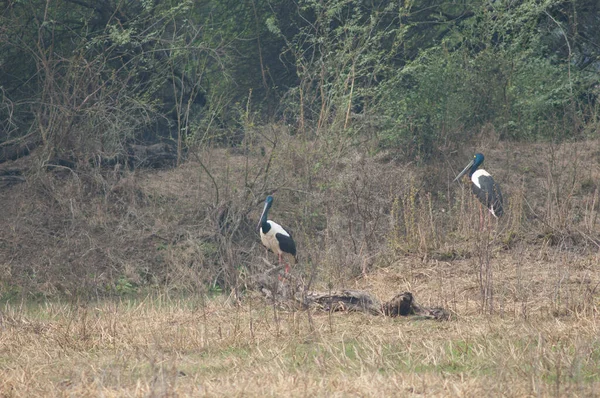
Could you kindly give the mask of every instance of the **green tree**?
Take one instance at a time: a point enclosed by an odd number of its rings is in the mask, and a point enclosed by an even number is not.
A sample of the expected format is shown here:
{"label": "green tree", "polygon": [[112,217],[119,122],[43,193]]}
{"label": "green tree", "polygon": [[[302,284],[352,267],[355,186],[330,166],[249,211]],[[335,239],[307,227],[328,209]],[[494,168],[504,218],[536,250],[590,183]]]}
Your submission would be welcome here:
{"label": "green tree", "polygon": [[[381,85],[380,111],[387,116],[387,127],[384,132],[384,144],[406,148],[410,154],[447,151],[448,145],[455,146],[477,134],[485,124],[491,125],[505,138],[520,139],[568,138],[581,129],[583,103],[590,104],[589,91],[589,76],[574,63],[573,45],[576,37],[568,34],[574,20],[565,19],[565,2],[554,1],[538,2],[529,1],[517,2],[491,2],[474,2],[458,17],[451,20],[447,18],[434,29],[436,35],[408,34],[405,44],[409,49],[405,54],[418,54],[403,60],[404,64],[396,76]],[[575,16],[578,1],[571,4]],[[592,115],[594,111],[588,107],[585,111]],[[597,71],[590,74],[598,78]]]}
{"label": "green tree", "polygon": [[220,43],[215,42],[209,30],[187,17],[198,7],[193,1],[149,1],[125,3],[109,1],[68,0],[63,2],[10,2],[3,8],[2,19],[4,29],[0,41],[5,67],[0,74],[0,83],[3,87],[4,111],[11,121],[11,130],[5,130],[4,142],[27,136],[34,136],[36,144],[42,145],[47,159],[56,156],[90,160],[98,155],[112,157],[123,154],[125,142],[140,138],[154,139],[158,136],[169,136],[176,132],[181,143],[188,131],[192,105],[202,106],[205,102],[206,85],[203,76],[209,65],[219,65],[222,57]]}

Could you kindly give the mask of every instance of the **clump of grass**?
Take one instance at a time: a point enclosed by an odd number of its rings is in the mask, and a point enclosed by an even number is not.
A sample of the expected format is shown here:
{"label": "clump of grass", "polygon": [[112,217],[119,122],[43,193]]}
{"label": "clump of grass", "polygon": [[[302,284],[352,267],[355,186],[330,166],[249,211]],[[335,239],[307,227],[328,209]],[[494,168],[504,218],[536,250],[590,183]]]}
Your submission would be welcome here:
{"label": "clump of grass", "polygon": [[438,228],[437,223],[439,219],[434,212],[434,206],[432,197],[430,193],[420,193],[420,189],[416,186],[416,182],[412,178],[404,189],[394,197],[390,216],[392,225],[392,231],[390,243],[392,249],[400,252],[417,254],[425,257],[431,252],[439,248]]}

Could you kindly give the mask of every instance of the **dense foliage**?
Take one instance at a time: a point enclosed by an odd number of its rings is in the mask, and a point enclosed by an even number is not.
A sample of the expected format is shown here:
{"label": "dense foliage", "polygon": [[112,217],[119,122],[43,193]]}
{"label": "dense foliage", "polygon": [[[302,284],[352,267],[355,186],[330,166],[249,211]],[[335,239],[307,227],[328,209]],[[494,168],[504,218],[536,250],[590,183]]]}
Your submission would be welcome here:
{"label": "dense foliage", "polygon": [[176,141],[180,154],[190,144],[232,142],[251,121],[287,123],[303,134],[331,134],[355,142],[373,138],[379,146],[403,148],[409,156],[448,149],[484,129],[492,129],[505,139],[563,139],[596,133],[598,84],[600,73],[600,6],[596,0],[515,0],[442,2],[437,0],[392,1],[388,0],[201,0],[195,1],[153,0],[135,1],[113,0],[7,0],[0,3],[0,145],[4,147],[19,142],[41,147],[46,158],[57,156],[80,160],[123,155],[127,143],[163,139]]}

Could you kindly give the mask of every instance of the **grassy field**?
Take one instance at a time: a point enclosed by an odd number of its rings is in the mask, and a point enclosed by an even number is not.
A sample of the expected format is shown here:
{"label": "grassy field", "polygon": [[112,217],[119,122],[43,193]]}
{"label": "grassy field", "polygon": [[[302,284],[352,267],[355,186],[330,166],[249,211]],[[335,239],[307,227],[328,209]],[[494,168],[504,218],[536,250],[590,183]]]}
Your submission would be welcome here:
{"label": "grassy field", "polygon": [[[478,149],[486,154],[486,167],[501,184],[507,199],[506,215],[483,232],[479,230],[478,205],[467,185],[451,181],[473,154],[461,154],[422,164],[406,163],[391,153],[328,152],[326,142],[308,141],[272,130],[272,147],[259,142],[246,151],[222,148],[205,151],[176,169],[131,171],[87,169],[31,172],[26,183],[0,188],[0,288],[0,396],[484,396],[600,396],[600,277],[598,272],[600,236],[600,154],[597,141],[557,145],[509,143],[483,137]],[[411,291],[419,304],[444,307],[454,315],[447,321],[389,318],[360,313],[291,311],[273,305],[256,290],[255,279],[269,269],[255,229],[265,194],[276,192],[272,216],[293,229],[301,261],[292,272],[304,281],[314,275],[312,290],[348,288],[366,290],[383,302],[403,291]]]}
{"label": "grassy field", "polygon": [[453,320],[444,322],[380,317],[359,313],[311,313],[310,320],[306,311],[282,311],[251,292],[239,302],[222,296],[205,300],[199,298],[171,299],[166,294],[137,299],[80,303],[4,304],[0,321],[0,392],[5,396],[423,396],[595,396],[600,390],[600,324],[598,320],[598,300],[589,295],[591,280],[586,280],[599,258],[579,259],[576,268],[572,262],[548,262],[541,253],[521,253],[522,262],[511,256],[503,257],[496,270],[495,314],[483,314],[477,296],[477,270],[470,261],[426,263],[408,260],[356,281],[354,287],[369,290],[383,299],[389,298],[386,292],[410,289],[422,303],[440,304],[454,312]]}

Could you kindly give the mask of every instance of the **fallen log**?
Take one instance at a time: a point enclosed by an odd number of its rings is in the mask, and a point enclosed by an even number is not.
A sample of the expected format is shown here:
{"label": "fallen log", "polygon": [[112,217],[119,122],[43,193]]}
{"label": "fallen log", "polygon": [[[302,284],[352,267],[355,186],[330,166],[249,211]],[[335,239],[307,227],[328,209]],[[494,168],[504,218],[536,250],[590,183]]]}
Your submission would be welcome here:
{"label": "fallen log", "polygon": [[411,316],[421,319],[450,320],[450,313],[442,307],[428,307],[418,304],[410,292],[399,293],[390,300],[382,303],[368,292],[357,290],[335,290],[324,292],[303,290],[299,283],[295,283],[291,280],[279,281],[270,277],[264,276],[258,280],[259,289],[265,297],[287,307],[298,307],[311,308],[328,312],[364,312],[372,315],[393,317],[402,316]]}
{"label": "fallen log", "polygon": [[297,295],[296,299],[302,302],[304,305],[318,308],[328,312],[345,311],[357,311],[369,313],[373,315],[383,315],[381,304],[367,292],[355,290],[339,290],[341,291],[321,292],[309,291],[304,294]]}
{"label": "fallen log", "polygon": [[322,292],[307,292],[301,299],[305,305],[318,307],[325,311],[357,311],[369,313],[373,315],[380,315],[393,317],[400,316],[417,316],[422,319],[448,320],[451,314],[441,307],[430,308],[417,304],[411,292],[407,292],[399,293],[390,300],[381,304],[377,299],[367,292],[356,290],[340,290],[342,291]]}

